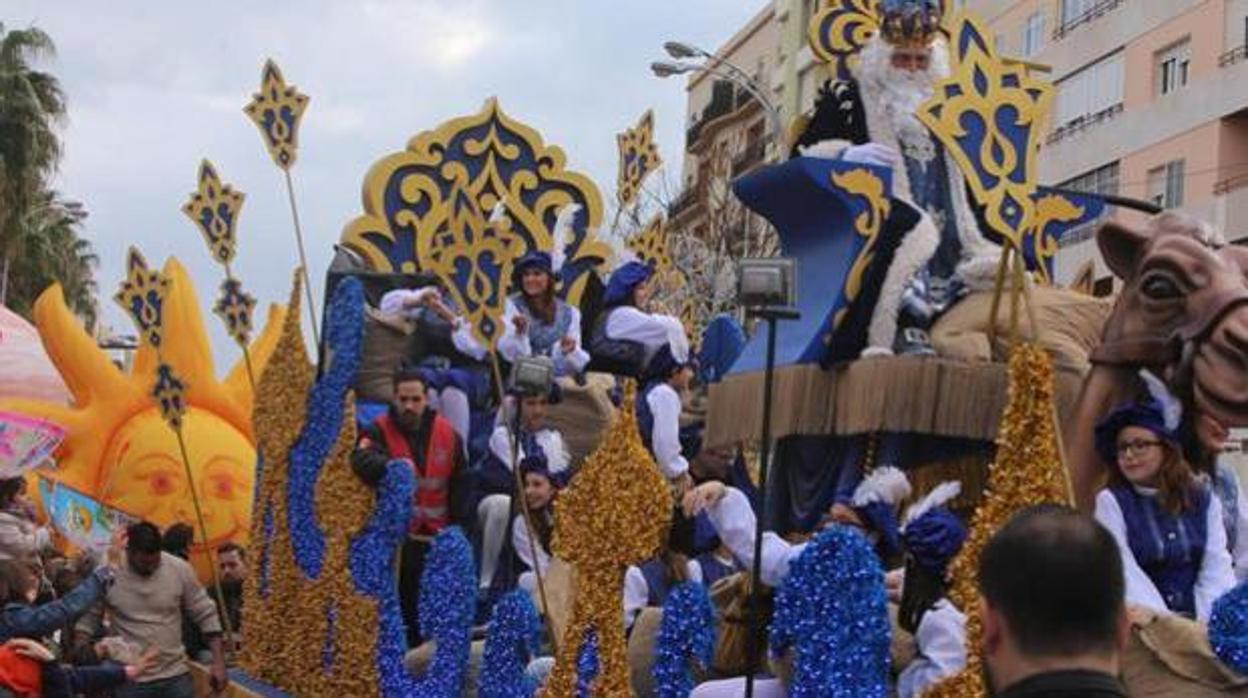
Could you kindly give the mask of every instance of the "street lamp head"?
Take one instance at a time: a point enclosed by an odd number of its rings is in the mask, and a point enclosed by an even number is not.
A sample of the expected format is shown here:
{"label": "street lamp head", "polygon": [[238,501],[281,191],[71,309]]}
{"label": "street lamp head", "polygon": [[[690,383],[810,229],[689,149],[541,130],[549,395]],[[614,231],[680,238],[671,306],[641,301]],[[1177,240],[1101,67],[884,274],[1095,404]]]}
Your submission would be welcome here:
{"label": "street lamp head", "polygon": [[658,61],[651,63],[651,70],[657,77],[664,78],[687,73],[694,67],[686,64]]}
{"label": "street lamp head", "polygon": [[679,59],[693,58],[704,54],[702,51],[688,44],[676,41],[669,41],[664,43],[664,49],[672,58]]}

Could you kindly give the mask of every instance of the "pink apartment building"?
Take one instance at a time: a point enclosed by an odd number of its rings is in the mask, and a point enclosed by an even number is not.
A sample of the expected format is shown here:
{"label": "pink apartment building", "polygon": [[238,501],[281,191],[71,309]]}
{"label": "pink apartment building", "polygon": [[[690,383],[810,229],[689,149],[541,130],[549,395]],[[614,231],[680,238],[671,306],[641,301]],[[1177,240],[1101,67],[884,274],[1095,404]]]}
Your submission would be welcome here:
{"label": "pink apartment building", "polygon": [[[1040,151],[1041,182],[1141,199],[1197,215],[1221,227],[1232,241],[1248,243],[1248,0],[957,0],[987,20],[1002,53],[1051,67],[1048,77],[1056,86],[1056,98]],[[1088,230],[1071,232],[1058,253],[1055,282],[1066,284],[1090,263],[1094,264],[1098,293],[1109,293],[1113,287]],[[1114,215],[1130,220],[1141,214],[1120,211]]]}

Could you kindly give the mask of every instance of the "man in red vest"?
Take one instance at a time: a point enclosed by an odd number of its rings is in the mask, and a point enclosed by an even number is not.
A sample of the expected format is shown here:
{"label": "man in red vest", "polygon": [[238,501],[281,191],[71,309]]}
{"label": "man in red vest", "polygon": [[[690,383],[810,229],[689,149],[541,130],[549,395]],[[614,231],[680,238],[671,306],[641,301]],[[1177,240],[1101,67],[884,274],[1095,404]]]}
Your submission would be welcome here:
{"label": "man in red vest", "polygon": [[389,463],[394,460],[401,460],[411,467],[416,479],[408,537],[401,550],[399,562],[399,591],[409,646],[414,647],[421,642],[417,610],[418,589],[425,558],[433,537],[446,526],[464,522],[464,503],[471,494],[471,484],[459,437],[449,422],[428,406],[427,383],[417,368],[399,368],[393,377],[394,399],[390,410],[361,431],[356,450],[352,454],[352,468],[361,479],[373,486],[380,482]]}

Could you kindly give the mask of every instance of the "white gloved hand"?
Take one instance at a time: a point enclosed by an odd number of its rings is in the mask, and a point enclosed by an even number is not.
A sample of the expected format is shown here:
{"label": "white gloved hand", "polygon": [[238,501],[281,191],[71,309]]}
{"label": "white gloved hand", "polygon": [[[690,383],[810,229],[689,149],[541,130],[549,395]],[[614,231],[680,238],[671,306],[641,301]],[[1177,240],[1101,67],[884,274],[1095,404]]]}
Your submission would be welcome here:
{"label": "white gloved hand", "polygon": [[898,161],[899,157],[898,153],[893,149],[878,143],[870,142],[863,144],[850,146],[843,151],[842,160],[848,162],[889,168],[893,168]]}

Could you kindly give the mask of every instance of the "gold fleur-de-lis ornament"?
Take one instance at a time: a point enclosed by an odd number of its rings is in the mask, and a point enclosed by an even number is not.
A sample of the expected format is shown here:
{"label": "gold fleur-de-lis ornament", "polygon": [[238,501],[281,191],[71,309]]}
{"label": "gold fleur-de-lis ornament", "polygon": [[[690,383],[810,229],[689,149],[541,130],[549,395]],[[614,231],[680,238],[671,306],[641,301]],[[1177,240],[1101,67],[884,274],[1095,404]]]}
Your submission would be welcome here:
{"label": "gold fleur-de-lis ornament", "polygon": [[241,346],[247,346],[252,332],[252,317],[256,302],[255,298],[243,291],[240,281],[234,278],[228,278],[221,284],[221,295],[214,307],[214,313],[224,321],[228,334]]}
{"label": "gold fleur-de-lis ornament", "polygon": [[170,280],[158,270],[149,268],[143,256],[136,247],[131,246],[128,252],[127,261],[127,277],[122,282],[114,298],[136,325],[142,340],[154,348],[159,349],[162,341],[164,301],[170,286]]}
{"label": "gold fleur-de-lis ornament", "polygon": [[263,69],[260,91],[254,94],[251,102],[243,110],[258,127],[270,155],[277,166],[287,171],[295,162],[298,144],[298,130],[301,118],[309,100],[308,96],[299,92],[295,86],[287,85],[279,68],[273,60],[268,59]]}
{"label": "gold fleur-de-lis ornament", "polygon": [[206,159],[200,165],[197,190],[190,194],[182,210],[201,232],[212,256],[218,263],[229,264],[235,256],[237,220],[246,195],[233,189],[231,185],[222,183],[212,163]]}
{"label": "gold fleur-de-lis ornament", "polygon": [[652,110],[647,110],[641,117],[636,126],[616,136],[619,153],[619,170],[617,180],[617,196],[622,206],[631,204],[637,197],[644,179],[662,164],[657,146],[653,141],[653,133],[654,119]]}

